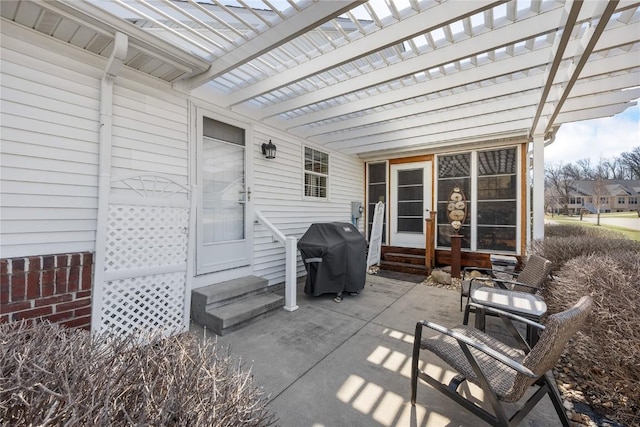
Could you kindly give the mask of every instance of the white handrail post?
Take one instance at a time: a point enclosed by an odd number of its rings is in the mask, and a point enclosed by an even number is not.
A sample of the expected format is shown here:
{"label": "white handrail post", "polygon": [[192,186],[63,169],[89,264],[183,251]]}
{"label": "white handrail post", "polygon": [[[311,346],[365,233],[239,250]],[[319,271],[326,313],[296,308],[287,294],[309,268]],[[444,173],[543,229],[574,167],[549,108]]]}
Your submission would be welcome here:
{"label": "white handrail post", "polygon": [[285,304],[284,309],[291,312],[299,309],[296,303],[297,281],[296,273],[297,263],[297,239],[292,236],[287,236],[285,246]]}

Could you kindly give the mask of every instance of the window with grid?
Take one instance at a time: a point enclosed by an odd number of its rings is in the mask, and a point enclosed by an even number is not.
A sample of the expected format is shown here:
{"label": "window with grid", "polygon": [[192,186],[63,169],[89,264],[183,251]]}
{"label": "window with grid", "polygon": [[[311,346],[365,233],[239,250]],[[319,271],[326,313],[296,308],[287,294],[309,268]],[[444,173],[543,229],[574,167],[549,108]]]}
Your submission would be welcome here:
{"label": "window with grid", "polygon": [[305,146],[304,163],[304,178],[305,182],[304,189],[304,195],[307,197],[322,198],[326,199],[328,196],[329,159],[328,154]]}
{"label": "window with grid", "polygon": [[[462,248],[481,251],[493,251],[516,252],[518,231],[518,149],[514,147],[500,149],[438,156],[437,207],[437,246],[442,249],[451,247],[450,237],[454,232],[448,216],[449,197],[455,187],[459,187],[465,196],[467,209],[467,216],[458,234],[463,235]],[[576,197],[576,203],[580,203]]]}
{"label": "window with grid", "polygon": [[450,236],[456,233],[450,224],[447,207],[449,203],[449,198],[454,188],[457,187],[461,189],[467,200],[467,217],[458,233],[463,236],[461,244],[462,248],[470,248],[471,243],[469,198],[471,195],[471,153],[461,153],[457,154],[438,156],[438,178],[437,189],[438,193],[437,206],[437,245],[440,247],[451,247],[451,240]]}
{"label": "window with grid", "polygon": [[637,205],[638,203],[638,197],[630,197],[629,200],[629,204],[632,204]]}
{"label": "window with grid", "polygon": [[[368,202],[367,211],[368,215],[367,220],[367,236],[371,237],[371,232],[375,211],[375,206],[378,202],[382,202],[386,204],[387,184],[387,165],[385,161],[380,163],[372,163],[368,164],[368,185]],[[386,215],[383,220],[382,242],[386,242]]]}
{"label": "window with grid", "polygon": [[512,251],[516,251],[517,215],[517,150],[514,148],[477,152],[477,210],[476,214],[477,222],[477,249]]}

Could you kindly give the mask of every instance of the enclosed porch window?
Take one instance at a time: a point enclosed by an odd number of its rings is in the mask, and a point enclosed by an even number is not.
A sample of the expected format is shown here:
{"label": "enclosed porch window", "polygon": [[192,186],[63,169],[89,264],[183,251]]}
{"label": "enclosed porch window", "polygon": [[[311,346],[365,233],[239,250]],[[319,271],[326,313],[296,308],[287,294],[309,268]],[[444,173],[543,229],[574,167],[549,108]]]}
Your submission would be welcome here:
{"label": "enclosed porch window", "polygon": [[475,251],[492,252],[517,252],[518,238],[518,220],[520,209],[518,202],[518,170],[519,164],[517,147],[511,147],[494,150],[477,151],[438,156],[437,209],[437,247],[442,248],[450,248],[450,237],[454,232],[447,215],[448,199],[455,186],[461,188],[466,198],[467,206],[467,217],[459,233],[463,235],[462,248]]}

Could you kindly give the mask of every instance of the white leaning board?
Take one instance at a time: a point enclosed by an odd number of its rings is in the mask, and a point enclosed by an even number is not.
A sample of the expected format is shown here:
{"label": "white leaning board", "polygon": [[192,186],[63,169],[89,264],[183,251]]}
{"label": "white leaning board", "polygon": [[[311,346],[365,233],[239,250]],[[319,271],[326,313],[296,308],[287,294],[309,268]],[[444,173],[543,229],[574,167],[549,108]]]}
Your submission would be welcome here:
{"label": "white leaning board", "polygon": [[384,208],[385,206],[383,202],[378,202],[375,207],[374,216],[370,237],[367,261],[367,271],[372,265],[376,265],[380,262],[381,256],[381,247],[383,226],[384,214]]}

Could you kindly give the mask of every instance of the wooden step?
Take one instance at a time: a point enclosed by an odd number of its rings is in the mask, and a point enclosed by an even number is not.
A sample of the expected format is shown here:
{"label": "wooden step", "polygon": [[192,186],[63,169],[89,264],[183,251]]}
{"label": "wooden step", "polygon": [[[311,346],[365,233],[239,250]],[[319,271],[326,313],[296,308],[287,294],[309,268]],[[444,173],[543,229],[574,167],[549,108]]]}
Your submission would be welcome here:
{"label": "wooden step", "polygon": [[381,246],[381,255],[388,253],[397,253],[417,255],[425,256],[425,249],[419,248],[413,248],[393,246]]}
{"label": "wooden step", "polygon": [[427,267],[423,265],[418,265],[382,260],[380,264],[381,269],[394,271],[418,275],[422,275],[427,276],[429,273]]}
{"label": "wooden step", "polygon": [[402,263],[414,265],[425,265],[425,255],[419,255],[401,253],[389,252],[383,255],[383,260],[388,261]]}

